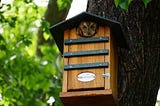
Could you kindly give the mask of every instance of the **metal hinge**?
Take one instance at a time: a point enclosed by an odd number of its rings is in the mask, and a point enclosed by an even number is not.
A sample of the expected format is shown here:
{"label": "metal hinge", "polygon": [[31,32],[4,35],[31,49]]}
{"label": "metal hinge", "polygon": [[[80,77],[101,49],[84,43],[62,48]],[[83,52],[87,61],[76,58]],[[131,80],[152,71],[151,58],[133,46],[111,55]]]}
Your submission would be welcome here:
{"label": "metal hinge", "polygon": [[103,78],[110,77],[110,73],[104,73],[106,74],[102,74],[102,76]]}

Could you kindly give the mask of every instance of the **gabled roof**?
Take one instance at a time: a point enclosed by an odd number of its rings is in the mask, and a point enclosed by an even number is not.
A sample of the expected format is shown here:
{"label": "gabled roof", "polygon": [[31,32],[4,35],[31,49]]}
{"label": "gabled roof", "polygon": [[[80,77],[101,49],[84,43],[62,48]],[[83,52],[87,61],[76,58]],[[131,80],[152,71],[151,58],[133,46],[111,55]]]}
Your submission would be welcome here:
{"label": "gabled roof", "polygon": [[83,12],[67,20],[62,21],[59,23],[50,27],[50,31],[59,49],[61,53],[63,53],[63,49],[64,37],[64,31],[67,29],[71,29],[77,26],[78,26],[78,24],[82,21],[91,21],[95,22],[100,25],[102,26],[106,25],[110,27],[111,29],[111,31],[113,35],[116,40],[116,43],[118,47],[124,48],[128,48],[127,44],[122,32],[121,27],[119,22],[105,18],[92,14],[91,14],[87,12]]}

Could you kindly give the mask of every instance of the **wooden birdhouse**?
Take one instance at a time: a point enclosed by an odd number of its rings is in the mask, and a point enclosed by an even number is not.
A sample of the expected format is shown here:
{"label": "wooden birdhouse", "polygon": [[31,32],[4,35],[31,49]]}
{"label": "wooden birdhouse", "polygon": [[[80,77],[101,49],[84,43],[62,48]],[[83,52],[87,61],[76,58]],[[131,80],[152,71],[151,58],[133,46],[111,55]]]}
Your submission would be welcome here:
{"label": "wooden birdhouse", "polygon": [[117,80],[118,66],[117,47],[127,48],[126,43],[123,36],[120,25],[118,22],[85,12],[82,13],[74,17],[67,20],[61,22],[51,27],[50,30],[61,53],[64,58],[64,63],[63,80],[62,91],[60,94],[61,99],[65,106],[116,106],[117,96]]}

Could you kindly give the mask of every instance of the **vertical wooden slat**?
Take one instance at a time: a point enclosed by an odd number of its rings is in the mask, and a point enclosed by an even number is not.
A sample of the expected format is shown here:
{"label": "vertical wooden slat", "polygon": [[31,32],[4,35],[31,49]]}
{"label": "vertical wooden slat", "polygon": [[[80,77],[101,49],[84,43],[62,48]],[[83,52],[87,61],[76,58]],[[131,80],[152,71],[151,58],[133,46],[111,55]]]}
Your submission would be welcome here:
{"label": "vertical wooden slat", "polygon": [[116,43],[114,38],[113,35],[111,35],[110,40],[111,41],[110,44],[111,42],[110,49],[111,53],[110,58],[110,65],[111,63],[110,67],[111,79],[110,80],[111,88],[113,92],[113,96],[116,101],[117,99],[117,79],[118,65],[117,59],[118,55],[117,57]]}
{"label": "vertical wooden slat", "polygon": [[[68,82],[68,78],[67,71],[63,71],[63,79],[62,88],[62,92],[67,92],[67,87],[68,83],[66,82]],[[69,39],[69,32],[71,31],[67,30],[64,32],[64,39]],[[69,63],[69,59],[68,58],[64,58],[63,60],[65,65],[67,65]],[[64,45],[64,52],[68,52],[69,48],[68,45]]]}
{"label": "vertical wooden slat", "polygon": [[115,100],[116,100],[117,103],[118,90],[118,52],[116,46],[116,42],[114,40],[115,47],[114,45],[115,55],[115,78],[114,76],[115,80],[115,82],[114,89],[115,87],[113,95]]}
{"label": "vertical wooden slat", "polygon": [[[110,64],[111,66],[110,56],[111,52],[110,47],[110,42],[111,44],[110,39],[110,28],[106,26],[104,32],[105,36],[108,36],[109,38],[109,42],[105,43],[105,49],[108,49],[109,51],[108,55],[105,55],[105,59],[104,57],[105,61],[105,62],[109,62],[109,67],[107,68],[105,68],[105,73],[109,73],[110,75],[110,67],[111,69]],[[105,89],[110,89],[110,77],[106,77],[105,80]]]}

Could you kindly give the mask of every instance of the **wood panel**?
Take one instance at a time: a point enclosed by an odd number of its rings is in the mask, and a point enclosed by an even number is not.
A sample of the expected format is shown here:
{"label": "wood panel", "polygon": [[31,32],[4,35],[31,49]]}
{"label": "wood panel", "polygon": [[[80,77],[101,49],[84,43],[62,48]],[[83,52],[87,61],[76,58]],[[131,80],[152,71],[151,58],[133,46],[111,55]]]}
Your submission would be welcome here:
{"label": "wood panel", "polygon": [[[87,69],[75,70],[69,71],[70,74],[68,76],[70,80],[69,79],[68,85],[68,89],[69,91],[80,90],[85,90],[100,89],[104,89],[104,80],[102,76],[103,73],[104,75],[104,68],[99,68],[95,69]],[[77,80],[79,74],[84,72],[90,72],[95,74],[96,76],[94,80],[89,82],[82,82]]]}
{"label": "wood panel", "polygon": [[[105,55],[105,62],[109,62],[109,67],[107,68],[105,68],[105,73],[110,73],[110,67],[111,69],[110,64],[111,66],[110,59],[111,52],[110,49],[110,42],[111,44],[110,39],[110,28],[106,26],[104,30],[105,35],[109,37],[109,43],[108,41],[105,45],[105,49],[108,49],[109,51],[108,55]],[[110,89],[110,77],[106,77],[105,80],[105,89]]]}
{"label": "wood panel", "polygon": [[[67,71],[64,70],[63,72],[63,76],[62,87],[62,92],[67,92],[67,88],[68,84],[67,85],[68,79]],[[64,39],[69,39],[69,35],[70,31],[68,30],[67,29],[64,33]],[[69,50],[69,49],[68,45],[64,45],[64,52],[68,52]],[[63,60],[65,65],[66,63],[66,66],[69,62],[69,59],[67,58],[64,58]]]}
{"label": "wood panel", "polygon": [[70,49],[69,50],[70,52],[74,52],[82,50],[84,51],[87,50],[100,50],[104,49],[104,46],[101,45],[104,45],[104,42],[100,42],[98,43],[92,43],[78,44],[74,44],[70,45]]}
{"label": "wood panel", "polygon": [[83,56],[79,57],[81,56],[77,57],[73,57],[69,58],[70,62],[69,60],[69,64],[79,64],[92,63],[100,62],[104,62],[104,55],[100,55],[98,56]]}
{"label": "wood panel", "polygon": [[[104,79],[102,78],[102,74],[104,74],[104,68],[99,68],[101,69],[88,69],[68,71],[68,90],[72,90],[85,89],[93,89],[104,88]],[[75,45],[77,44],[71,45],[69,45],[69,52],[77,51],[90,50],[97,50],[104,49],[104,44],[106,43],[102,42],[104,43],[93,43],[81,44]],[[78,57],[75,57],[69,58],[69,64],[80,64],[91,63],[100,62],[104,62],[104,55],[99,55],[101,56],[90,56],[80,57],[82,58]],[[77,80],[77,75],[83,72],[91,72],[95,74],[96,76],[95,80],[94,80],[90,82],[81,82]],[[72,29],[70,35],[70,39],[74,39],[81,38],[81,37],[77,35],[75,31],[77,31],[74,29],[76,28]],[[97,37],[104,36],[104,28],[102,27],[100,27],[97,33],[94,37]]]}
{"label": "wood panel", "polygon": [[113,96],[116,101],[117,101],[117,80],[118,66],[118,59],[117,52],[116,43],[114,38],[113,35],[111,35],[110,40],[111,45],[110,46],[110,53],[111,51],[110,56],[110,69],[111,77],[110,82],[111,88],[113,91]]}

